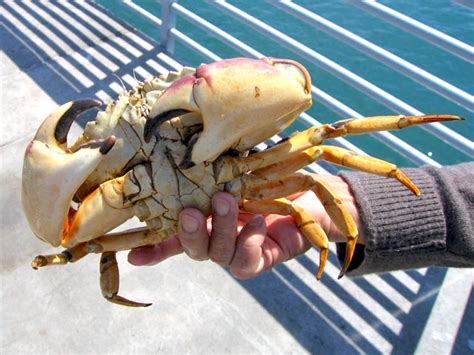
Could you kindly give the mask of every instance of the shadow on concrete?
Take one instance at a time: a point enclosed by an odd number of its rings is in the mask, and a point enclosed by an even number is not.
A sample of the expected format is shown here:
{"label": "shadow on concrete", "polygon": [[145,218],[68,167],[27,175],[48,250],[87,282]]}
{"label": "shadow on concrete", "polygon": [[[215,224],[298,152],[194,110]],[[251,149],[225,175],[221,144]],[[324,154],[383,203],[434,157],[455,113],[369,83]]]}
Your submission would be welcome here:
{"label": "shadow on concrete", "polygon": [[[318,292],[319,284],[314,280],[314,287],[309,283],[302,282],[300,274],[295,274],[287,265],[283,264],[276,267],[274,273],[267,273],[255,279],[240,282],[271,314],[279,320],[308,351],[316,352],[323,346],[335,346],[338,353],[352,353],[356,351],[367,353],[381,352],[366,335],[367,329],[361,329],[351,323],[352,316],[332,307]],[[408,314],[404,312],[394,303],[389,294],[385,294],[361,277],[354,280],[355,284],[366,292],[370,298],[358,299],[331,277],[325,276],[320,282],[333,293],[359,317],[361,318],[382,337],[393,346],[394,353],[414,353],[436,298],[437,291],[447,271],[441,268],[430,268],[420,281],[420,290],[415,294],[403,287],[403,292],[413,304]],[[373,303],[378,303],[402,323],[401,332],[396,332],[385,324],[383,319],[372,311]],[[312,276],[317,268],[317,264],[304,255],[296,260]],[[396,280],[387,284],[395,288],[399,282]],[[331,263],[337,264],[335,255],[331,253]]]}

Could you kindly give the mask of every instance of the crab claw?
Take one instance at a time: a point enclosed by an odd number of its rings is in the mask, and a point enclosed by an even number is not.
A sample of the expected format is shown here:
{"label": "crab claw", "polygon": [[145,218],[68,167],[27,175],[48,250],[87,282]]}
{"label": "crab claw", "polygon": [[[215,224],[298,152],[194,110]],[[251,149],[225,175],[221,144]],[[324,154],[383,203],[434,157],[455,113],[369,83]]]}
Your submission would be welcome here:
{"label": "crab claw", "polygon": [[22,202],[27,219],[36,236],[54,246],[60,246],[62,238],[64,226],[67,221],[72,198],[79,187],[114,145],[116,139],[112,136],[101,140],[91,141],[81,146],[73,154],[67,150],[67,135],[74,120],[81,113],[87,110],[102,105],[98,100],[88,99],[70,102],[61,106],[49,116],[45,120],[38,130],[33,140],[26,149],[24,160],[22,183]]}
{"label": "crab claw", "polygon": [[150,118],[145,125],[145,140],[149,141],[160,124],[165,121],[188,112],[196,112],[201,114],[203,123],[203,131],[189,141],[186,153],[180,167],[187,168],[199,163],[211,161],[230,148],[240,151],[245,151],[264,141],[285,128],[295,120],[301,112],[311,106],[311,81],[309,73],[301,64],[291,60],[267,58],[260,59],[234,58],[198,67],[195,73],[174,82],[155,102],[150,113]]}

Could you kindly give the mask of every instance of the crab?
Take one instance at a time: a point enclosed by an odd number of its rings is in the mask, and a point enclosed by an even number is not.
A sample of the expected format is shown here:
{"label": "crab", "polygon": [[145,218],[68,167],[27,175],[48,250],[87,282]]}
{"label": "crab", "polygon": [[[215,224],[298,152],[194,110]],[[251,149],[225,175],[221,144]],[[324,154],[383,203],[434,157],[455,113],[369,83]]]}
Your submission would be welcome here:
{"label": "crab", "polygon": [[[83,112],[101,107],[101,102],[93,99],[78,100],[61,105],[43,122],[25,152],[22,185],[22,201],[26,217],[34,234],[44,242],[66,249],[58,254],[37,256],[32,263],[33,268],[74,262],[91,253],[100,253],[100,284],[103,296],[111,302],[127,306],[142,307],[151,304],[132,301],[119,295],[119,270],[116,258],[117,252],[162,242],[176,234],[179,211],[187,207],[195,207],[210,216],[212,196],[219,191],[230,192],[238,201],[242,210],[254,213],[292,216],[297,227],[313,246],[321,250],[317,279],[322,277],[329,250],[328,240],[324,231],[304,209],[292,204],[286,197],[297,192],[313,191],[323,204],[330,217],[347,238],[347,248],[340,275],[344,275],[352,259],[358,236],[356,223],[334,192],[318,177],[300,171],[309,164],[321,160],[398,180],[416,195],[420,195],[419,189],[404,173],[393,164],[341,148],[323,144],[326,139],[348,135],[404,128],[415,124],[462,119],[451,115],[400,116],[396,115],[348,119],[307,129],[265,150],[255,151],[254,147],[287,128],[300,114],[312,105],[311,79],[306,67],[293,60],[268,58],[256,59],[234,58],[162,75],[140,83],[98,112],[95,120],[86,124],[83,134],[69,147],[66,139],[73,121]],[[118,232],[111,232],[133,216],[146,224],[142,227]]]}

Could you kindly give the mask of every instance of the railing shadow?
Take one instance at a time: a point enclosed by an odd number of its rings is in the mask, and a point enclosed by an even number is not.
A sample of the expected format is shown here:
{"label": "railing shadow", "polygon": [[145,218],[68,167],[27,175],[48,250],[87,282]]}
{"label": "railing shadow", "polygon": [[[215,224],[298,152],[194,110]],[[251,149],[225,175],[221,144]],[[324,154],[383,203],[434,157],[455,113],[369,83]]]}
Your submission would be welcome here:
{"label": "railing shadow", "polygon": [[[120,91],[112,89],[114,82],[122,89],[122,77],[126,75],[135,75],[140,80],[145,79],[136,69],[140,67],[156,75],[156,66],[166,70],[175,70],[168,62],[159,58],[163,53],[159,47],[149,39],[145,38],[151,49],[146,50],[110,26],[110,24],[79,5],[63,2],[54,2],[55,12],[42,3],[4,3],[5,9],[3,43],[16,43],[4,47],[5,53],[46,92],[59,104],[80,98],[97,97],[97,93],[114,98]],[[126,30],[136,32],[125,23],[116,22]],[[81,12],[93,21],[88,22],[83,18],[76,16]],[[77,122],[83,125],[90,117],[86,115]],[[96,71],[104,73],[102,78],[93,77]],[[133,53],[140,53],[138,58],[129,52],[124,53],[124,47]],[[44,26],[48,30],[38,30],[37,22]],[[49,22],[37,12],[47,14]],[[109,35],[104,35],[97,27],[107,31]],[[106,58],[107,63],[101,62],[98,57]],[[67,16],[71,17],[75,21],[66,21]],[[41,11],[33,11],[31,6],[34,6]],[[69,36],[65,33],[72,33],[75,37]],[[92,35],[99,43],[92,40]],[[93,55],[88,49],[93,48]],[[24,27],[20,32],[18,27]],[[111,67],[117,69],[112,72]],[[55,27],[54,23],[61,25]],[[68,46],[69,51],[63,47]],[[116,35],[120,40],[116,41]]]}
{"label": "railing shadow", "polygon": [[[328,275],[317,285],[312,275],[317,266],[308,256],[302,256],[290,266],[286,264],[276,267],[274,271],[254,279],[240,282],[242,286],[310,352],[317,352],[323,349],[332,349],[338,353],[378,353],[380,342],[388,344],[397,352],[410,353],[414,352],[432,308],[439,288],[446,273],[446,269],[430,269],[424,274],[408,271],[405,275],[420,286],[416,292],[411,291],[398,279],[390,274],[380,276],[380,280],[389,285],[392,293],[386,295],[380,287],[364,278],[355,279],[350,288],[346,289]],[[56,2],[46,5],[40,2],[30,3],[3,3],[4,15],[2,38],[4,52],[51,97],[59,104],[79,98],[94,97],[115,97],[122,87],[121,80],[128,84],[124,78],[135,73],[140,80],[144,78],[144,72],[156,73],[157,69],[170,70],[174,67],[156,43],[141,34],[136,34],[144,43],[127,34],[134,33],[133,29],[108,15],[109,21],[99,15],[105,10],[93,4],[81,5],[76,3]],[[375,304],[387,311],[401,326],[395,329],[371,309]],[[335,298],[349,310],[350,314],[334,307],[325,295]],[[400,308],[393,298],[395,294],[410,304],[407,311]],[[331,252],[330,265],[339,268],[335,255]],[[86,115],[79,123],[83,125],[91,116]],[[364,295],[363,299],[358,299],[351,291]],[[373,341],[369,334],[375,334],[379,340]],[[361,329],[360,324],[364,324],[371,329]],[[325,291],[320,295],[318,288]]]}
{"label": "railing shadow", "polygon": [[467,352],[466,350],[467,346],[471,351],[474,351],[474,340],[472,336],[474,333],[474,324],[473,320],[474,310],[474,288],[471,288],[471,290],[463,318],[461,322],[454,346],[452,350],[452,354],[464,354]]}
{"label": "railing shadow", "polygon": [[[419,291],[415,295],[406,289],[402,292],[409,295],[409,299],[412,304],[407,314],[391,300],[390,294],[385,294],[361,277],[353,280],[356,285],[366,292],[369,298],[358,299],[331,277],[323,277],[321,281],[303,282],[301,278],[301,270],[296,274],[286,263],[276,267],[273,272],[264,274],[255,279],[240,281],[241,285],[247,289],[274,317],[278,319],[308,351],[317,352],[323,349],[332,349],[338,353],[377,353],[382,352],[375,341],[367,334],[367,330],[358,327],[361,323],[360,319],[393,348],[393,353],[414,353],[436,298],[438,289],[442,282],[446,273],[446,268],[430,268],[421,280]],[[399,331],[384,323],[384,317],[375,313],[372,308],[374,303],[378,303],[403,325]],[[354,315],[345,313],[344,309],[337,309],[323,296],[328,294],[323,288],[327,288],[359,318],[353,323]],[[317,265],[307,256],[303,255],[296,260],[313,279]],[[334,254],[331,252],[331,263],[337,264]],[[389,284],[393,286],[397,281]],[[318,290],[324,291],[320,295]]]}

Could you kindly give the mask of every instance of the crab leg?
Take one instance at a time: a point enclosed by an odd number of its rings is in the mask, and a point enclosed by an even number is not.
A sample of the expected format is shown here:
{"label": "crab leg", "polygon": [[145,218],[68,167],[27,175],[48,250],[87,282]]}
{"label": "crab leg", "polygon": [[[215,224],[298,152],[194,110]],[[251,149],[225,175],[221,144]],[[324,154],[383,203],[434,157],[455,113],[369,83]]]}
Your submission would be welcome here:
{"label": "crab leg", "polygon": [[329,242],[326,234],[320,225],[303,209],[294,205],[289,201],[285,199],[278,199],[274,200],[267,200],[255,201],[247,200],[243,202],[242,209],[247,212],[263,214],[276,214],[293,217],[297,227],[310,243],[315,247],[320,248],[320,259],[319,268],[316,277],[319,281],[325,268],[325,266],[329,249]]}
{"label": "crab leg", "polygon": [[151,303],[142,303],[129,300],[119,295],[118,296],[120,278],[119,274],[119,270],[116,258],[116,252],[105,252],[101,254],[100,267],[100,284],[102,293],[105,299],[110,302],[121,305],[132,307],[147,307],[151,305]]}
{"label": "crab leg", "polygon": [[361,155],[351,151],[339,147],[322,145],[314,147],[293,155],[286,159],[252,172],[252,176],[266,179],[267,180],[274,180],[292,173],[318,160],[322,159],[338,165],[344,166],[374,174],[396,179],[400,182],[416,195],[419,196],[421,193],[415,184],[395,165],[382,160],[367,156]]}
{"label": "crab leg", "polygon": [[169,229],[161,231],[151,231],[147,228],[139,228],[125,232],[113,233],[100,237],[88,242],[79,244],[58,254],[48,255],[38,255],[32,262],[32,267],[35,269],[46,266],[67,264],[69,262],[74,262],[91,253],[102,253],[100,264],[100,283],[103,296],[110,302],[131,307],[146,307],[151,305],[151,303],[141,303],[132,301],[118,295],[119,285],[119,270],[116,258],[116,251],[128,250],[142,246],[156,244],[166,240],[176,233],[176,229]]}
{"label": "crab leg", "polygon": [[367,156],[361,155],[346,149],[338,147],[322,145],[318,147],[323,153],[321,158],[338,165],[344,166],[374,174],[396,179],[405,186],[417,196],[421,196],[421,193],[417,186],[395,165],[382,160]]}
{"label": "crab leg", "polygon": [[49,255],[38,255],[32,262],[32,267],[35,269],[46,266],[66,264],[70,262],[74,262],[91,253],[101,253],[111,251],[115,252],[127,250],[147,245],[157,244],[166,240],[176,233],[176,229],[171,228],[164,230],[156,231],[152,231],[145,227],[130,230],[123,232],[112,233],[102,236],[90,241],[78,244],[73,247],[66,249],[61,253]]}
{"label": "crab leg", "polygon": [[325,124],[318,127],[312,127],[294,135],[287,140],[261,152],[252,154],[247,157],[225,157],[219,160],[214,163],[216,174],[216,178],[219,183],[227,182],[242,174],[265,167],[286,159],[293,154],[301,152],[314,146],[318,146],[326,139],[339,137],[347,135],[360,134],[381,131],[400,129],[413,125],[429,123],[441,121],[462,120],[461,117],[449,115],[398,116],[378,116],[355,119],[348,119],[339,121],[332,124]]}
{"label": "crab leg", "polygon": [[320,159],[326,160],[336,164],[396,179],[418,196],[421,194],[416,185],[395,165],[372,157],[360,155],[342,148],[320,145],[292,155],[286,159],[255,171],[250,175],[243,176],[243,197],[249,199],[271,199],[290,195],[296,192],[312,190],[323,204],[328,214],[339,229],[347,236],[346,255],[341,272],[340,277],[346,272],[354,253],[358,233],[355,223],[340,201],[327,185],[312,176],[298,173],[290,175],[294,171],[302,168],[308,164]]}
{"label": "crab leg", "polygon": [[49,265],[62,265],[66,264],[71,261],[71,255],[65,251],[64,252],[56,254],[48,255],[40,255],[36,256],[34,260],[31,263],[32,268],[36,270],[40,267],[46,266]]}
{"label": "crab leg", "polygon": [[252,171],[251,175],[257,177],[267,180],[275,180],[282,177],[292,174],[316,161],[320,159],[324,153],[319,147],[313,147],[301,152],[291,155],[288,158],[262,168]]}
{"label": "crab leg", "polygon": [[93,245],[93,249],[101,251],[99,252],[112,251],[120,251],[129,250],[147,245],[157,244],[166,240],[177,233],[176,228],[169,228],[164,230],[152,231],[145,227],[141,228],[138,228],[124,232],[113,233],[97,238],[87,244]]}
{"label": "crab leg", "polygon": [[[292,154],[285,159],[254,171],[249,175],[244,175],[242,179],[243,185],[242,197],[248,199],[272,199],[287,196],[296,192],[312,190],[323,204],[328,214],[339,229],[347,236],[346,255],[341,272],[340,277],[345,273],[352,259],[358,235],[357,229],[354,221],[341,202],[325,183],[310,175],[293,173],[316,160],[323,159],[333,163],[380,175],[397,179],[419,197],[420,192],[414,183],[400,170],[393,164],[374,158],[357,154],[348,150],[332,146],[321,146],[310,148],[302,152]],[[319,269],[318,276],[323,271]]]}
{"label": "crab leg", "polygon": [[[321,137],[314,136],[312,139],[314,144],[319,144],[325,139],[351,135],[364,134],[374,132],[401,129],[414,125],[457,120],[463,120],[463,118],[455,115],[438,115],[433,115],[408,116],[398,115],[376,116],[360,118],[352,118],[341,120],[331,124],[325,124],[320,127]],[[321,139],[319,143],[316,140]]]}
{"label": "crab leg", "polygon": [[[299,173],[296,173],[277,180],[271,180],[263,183],[261,177],[245,176],[243,178],[242,198],[250,200],[271,200],[291,195],[297,192],[309,191],[313,191],[321,202],[331,219],[338,228],[347,238],[346,255],[339,278],[343,276],[351,262],[358,236],[357,226],[353,218],[344,206],[341,200],[331,190],[324,182],[311,175]],[[327,256],[322,255],[320,265],[324,265]],[[323,271],[321,268],[318,272],[319,278]],[[317,239],[308,239],[312,242]]]}

